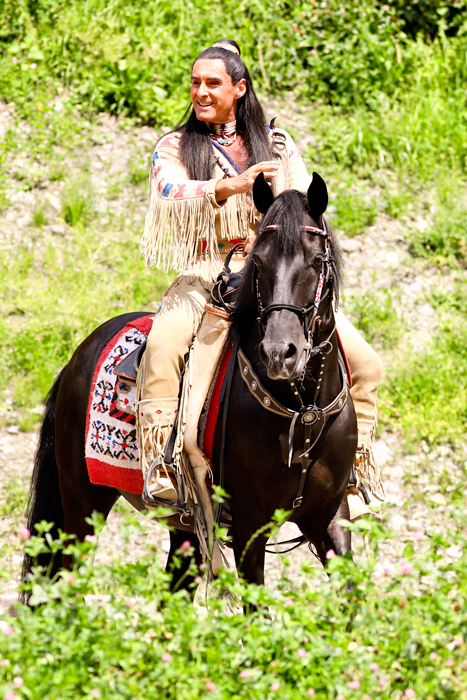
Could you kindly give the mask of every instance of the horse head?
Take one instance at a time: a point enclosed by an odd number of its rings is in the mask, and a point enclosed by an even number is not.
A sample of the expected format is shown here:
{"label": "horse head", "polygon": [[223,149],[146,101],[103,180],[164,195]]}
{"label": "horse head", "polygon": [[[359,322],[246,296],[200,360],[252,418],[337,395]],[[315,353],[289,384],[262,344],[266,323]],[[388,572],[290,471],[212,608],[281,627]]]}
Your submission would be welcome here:
{"label": "horse head", "polygon": [[257,315],[261,321],[261,340],[258,353],[271,379],[293,379],[302,376],[313,350],[328,328],[334,328],[333,295],[337,293],[339,258],[337,249],[332,240],[329,227],[323,216],[329,201],[325,181],[315,172],[306,196],[295,190],[286,190],[275,199],[262,174],[256,180],[253,191],[255,205],[264,215],[245,273],[246,277],[251,275],[257,306]]}

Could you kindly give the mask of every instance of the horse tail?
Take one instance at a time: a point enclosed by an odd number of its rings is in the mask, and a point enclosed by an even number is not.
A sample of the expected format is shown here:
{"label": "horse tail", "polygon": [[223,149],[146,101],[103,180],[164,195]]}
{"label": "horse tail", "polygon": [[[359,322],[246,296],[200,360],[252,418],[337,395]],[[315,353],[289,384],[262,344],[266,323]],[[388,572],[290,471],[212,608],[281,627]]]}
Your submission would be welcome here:
{"label": "horse tail", "polygon": [[[47,397],[37,450],[35,456],[33,471],[29,492],[26,511],[27,525],[32,535],[37,534],[36,525],[42,521],[54,524],[49,534],[55,539],[58,535],[58,528],[63,529],[64,519],[64,514],[60,491],[58,470],[55,453],[55,405],[60,384],[66,367],[58,375]],[[22,582],[31,571],[35,561],[30,555],[25,553],[23,559]],[[54,558],[49,575],[53,576],[60,568],[61,560],[61,551]],[[46,567],[50,566],[50,555],[43,554],[38,557],[38,565]],[[25,604],[29,597],[29,592],[22,592],[20,598]]]}

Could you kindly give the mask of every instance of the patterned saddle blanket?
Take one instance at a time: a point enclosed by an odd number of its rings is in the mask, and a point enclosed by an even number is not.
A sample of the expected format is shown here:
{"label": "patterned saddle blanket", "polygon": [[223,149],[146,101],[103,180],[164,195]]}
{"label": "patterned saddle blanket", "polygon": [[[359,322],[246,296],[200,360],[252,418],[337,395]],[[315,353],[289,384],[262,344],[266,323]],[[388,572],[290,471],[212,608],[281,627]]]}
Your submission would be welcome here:
{"label": "patterned saddle blanket", "polygon": [[[134,376],[132,359],[125,363],[126,358],[143,344],[151,330],[154,314],[138,318],[126,326],[109,342],[102,352],[96,367],[91,388],[88,407],[85,443],[85,457],[91,483],[109,486],[137,494],[142,494],[144,482],[139,460],[139,452],[136,437],[136,421],[135,414],[136,390],[120,375]],[[219,398],[232,350],[229,342],[222,356],[210,389],[203,412],[200,419],[199,445],[211,462],[215,430],[220,407]]]}

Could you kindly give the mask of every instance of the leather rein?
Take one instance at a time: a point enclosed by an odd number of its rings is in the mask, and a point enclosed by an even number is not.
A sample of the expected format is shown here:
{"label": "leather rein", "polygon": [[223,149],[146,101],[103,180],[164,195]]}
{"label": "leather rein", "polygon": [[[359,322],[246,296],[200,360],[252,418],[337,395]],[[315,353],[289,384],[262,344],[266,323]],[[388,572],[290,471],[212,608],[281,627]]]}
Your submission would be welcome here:
{"label": "leather rein", "polygon": [[[307,355],[302,375],[298,380],[290,381],[290,387],[301,405],[298,410],[285,407],[279,402],[264,388],[248,360],[239,347],[237,354],[241,375],[250,392],[267,411],[291,420],[289,432],[288,467],[292,466],[294,435],[297,421],[300,420],[304,429],[304,444],[302,454],[300,454],[301,468],[299,487],[292,506],[294,510],[302,504],[304,486],[312,461],[308,456],[319,440],[330,416],[340,413],[347,401],[349,393],[349,384],[345,364],[339,351],[338,361],[341,380],[341,390],[332,402],[324,407],[318,407],[316,403],[321,385],[326,357],[334,347],[330,341],[336,330],[334,325],[328,337],[317,346],[313,346],[313,337],[322,320],[318,313],[319,307],[326,298],[332,303],[334,287],[333,282],[335,275],[335,261],[331,254],[331,235],[325,230],[309,226],[302,226],[305,232],[324,238],[325,244],[325,254],[322,260],[317,289],[313,303],[307,307],[285,304],[273,304],[263,307],[256,268],[253,281],[258,303],[260,332],[264,330],[269,313],[278,310],[287,310],[297,314],[301,318],[307,342],[305,348]],[[309,360],[317,354],[322,354],[322,359],[312,404],[304,404],[301,395],[305,390],[303,384]],[[271,225],[262,230],[277,230],[279,226]],[[312,437],[316,425],[318,432]]]}

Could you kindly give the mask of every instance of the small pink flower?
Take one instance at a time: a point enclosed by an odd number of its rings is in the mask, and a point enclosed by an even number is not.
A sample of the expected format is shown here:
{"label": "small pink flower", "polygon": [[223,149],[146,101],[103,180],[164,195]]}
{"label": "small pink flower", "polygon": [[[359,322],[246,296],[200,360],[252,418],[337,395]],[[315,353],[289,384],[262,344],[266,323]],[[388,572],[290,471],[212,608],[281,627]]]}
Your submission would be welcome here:
{"label": "small pink flower", "polygon": [[312,49],[310,53],[315,57],[319,56],[318,55],[318,51],[316,49]]}
{"label": "small pink flower", "polygon": [[375,672],[379,670],[379,664],[376,662],[371,662],[369,666],[370,670]]}
{"label": "small pink flower", "polygon": [[298,25],[297,23],[293,23],[292,26],[293,31],[296,32],[298,29]]}
{"label": "small pink flower", "polygon": [[383,688],[386,684],[387,681],[385,677],[380,677],[378,682],[379,682],[380,687]]}
{"label": "small pink flower", "polygon": [[207,564],[203,562],[199,566],[200,571],[203,571],[207,569]]}
{"label": "small pink flower", "polygon": [[403,575],[408,575],[412,573],[413,569],[412,565],[408,562],[405,562],[401,564],[400,569],[400,573]]}
{"label": "small pink flower", "polygon": [[0,667],[6,667],[11,665],[11,663],[9,659],[1,659],[0,662]]}
{"label": "small pink flower", "polygon": [[383,569],[383,573],[388,576],[392,575],[393,571],[391,567],[387,566],[386,565]]}
{"label": "small pink flower", "polygon": [[390,9],[391,8],[387,5],[383,5],[382,8],[383,11],[388,12]]}
{"label": "small pink flower", "polygon": [[166,652],[162,654],[161,659],[164,663],[168,663],[172,661],[173,660],[173,656],[170,653]]}
{"label": "small pink flower", "polygon": [[135,603],[136,602],[135,598],[129,597],[125,602],[125,606],[129,608],[130,607],[132,607]]}
{"label": "small pink flower", "polygon": [[434,660],[438,659],[438,654],[435,652],[431,652],[429,655],[429,660],[432,661],[436,661]]}
{"label": "small pink flower", "polygon": [[313,689],[311,688],[307,690],[307,695],[310,697],[315,697],[316,695],[316,691]]}
{"label": "small pink flower", "polygon": [[20,700],[18,695],[16,693],[12,692],[7,692],[4,696],[4,700]]}
{"label": "small pink flower", "polygon": [[420,541],[425,538],[424,537],[423,533],[419,532],[415,532],[413,535],[413,540],[416,541]]}
{"label": "small pink flower", "polygon": [[343,694],[339,694],[336,698],[336,700],[345,700],[345,696]]}
{"label": "small pink flower", "polygon": [[401,498],[406,499],[408,499],[409,498],[411,494],[408,492],[405,491],[401,493]]}
{"label": "small pink flower", "polygon": [[207,691],[214,692],[216,691],[216,684],[211,680],[207,680],[205,683],[205,687]]}
{"label": "small pink flower", "polygon": [[98,607],[103,607],[105,606],[105,602],[101,599],[97,601],[97,603]]}
{"label": "small pink flower", "polygon": [[284,607],[289,607],[294,606],[295,603],[293,599],[286,599],[284,602]]}
{"label": "small pink flower", "polygon": [[345,10],[344,8],[340,8],[340,11],[339,9],[340,14],[343,14],[341,15],[345,14]]}
{"label": "small pink flower", "polygon": [[109,531],[114,534],[118,533],[119,529],[117,525],[116,524],[112,524],[108,526]]}
{"label": "small pink flower", "polygon": [[8,637],[13,635],[14,633],[14,628],[10,625],[4,621],[0,621],[0,628],[4,635]]}
{"label": "small pink flower", "polygon": [[202,577],[198,576],[197,575],[194,579],[194,583],[198,585],[202,583],[203,580]]}
{"label": "small pink flower", "polygon": [[242,679],[247,679],[251,677],[251,671],[247,669],[240,671],[239,677]]}
{"label": "small pink flower", "polygon": [[452,668],[454,665],[454,660],[450,658],[445,661],[447,667]]}
{"label": "small pink flower", "polygon": [[94,689],[92,690],[91,690],[90,694],[92,698],[100,698],[101,696],[100,690]]}
{"label": "small pink flower", "polygon": [[414,689],[412,688],[407,688],[404,693],[403,697],[406,698],[414,698],[416,697],[416,693]]}
{"label": "small pink flower", "polygon": [[458,647],[462,646],[464,644],[464,640],[462,636],[457,636],[453,639],[452,643],[455,648]]}
{"label": "small pink flower", "polygon": [[75,595],[76,598],[78,599],[82,597],[82,594],[80,592],[76,592]]}
{"label": "small pink flower", "polygon": [[347,687],[350,689],[354,690],[358,690],[360,687],[360,682],[357,680],[352,680],[347,683]]}
{"label": "small pink flower", "polygon": [[13,686],[16,688],[20,688],[24,685],[24,681],[22,677],[17,676],[13,678]]}
{"label": "small pink flower", "polygon": [[185,540],[180,546],[178,550],[180,552],[183,554],[187,554],[192,546],[191,542],[189,540]]}
{"label": "small pink flower", "polygon": [[276,691],[280,689],[281,685],[279,682],[273,682],[270,687],[271,687],[271,690]]}
{"label": "small pink flower", "polygon": [[24,542],[30,540],[30,530],[26,527],[25,527],[20,530],[19,535],[20,540]]}
{"label": "small pink flower", "polygon": [[84,537],[85,541],[91,544],[96,544],[98,539],[96,535],[89,534]]}
{"label": "small pink flower", "polygon": [[335,551],[332,549],[331,549],[326,552],[326,559],[330,560],[331,559],[335,557],[336,555]]}
{"label": "small pink flower", "polygon": [[281,41],[279,39],[275,39],[274,42],[273,42],[275,46],[281,46]]}
{"label": "small pink flower", "polygon": [[369,694],[365,694],[362,696],[362,700],[372,700],[371,696]]}
{"label": "small pink flower", "polygon": [[70,572],[67,578],[67,583],[70,585],[74,585],[76,581],[76,578],[74,574]]}
{"label": "small pink flower", "polygon": [[306,658],[307,656],[307,652],[305,648],[301,648],[297,650],[297,655],[301,658]]}

